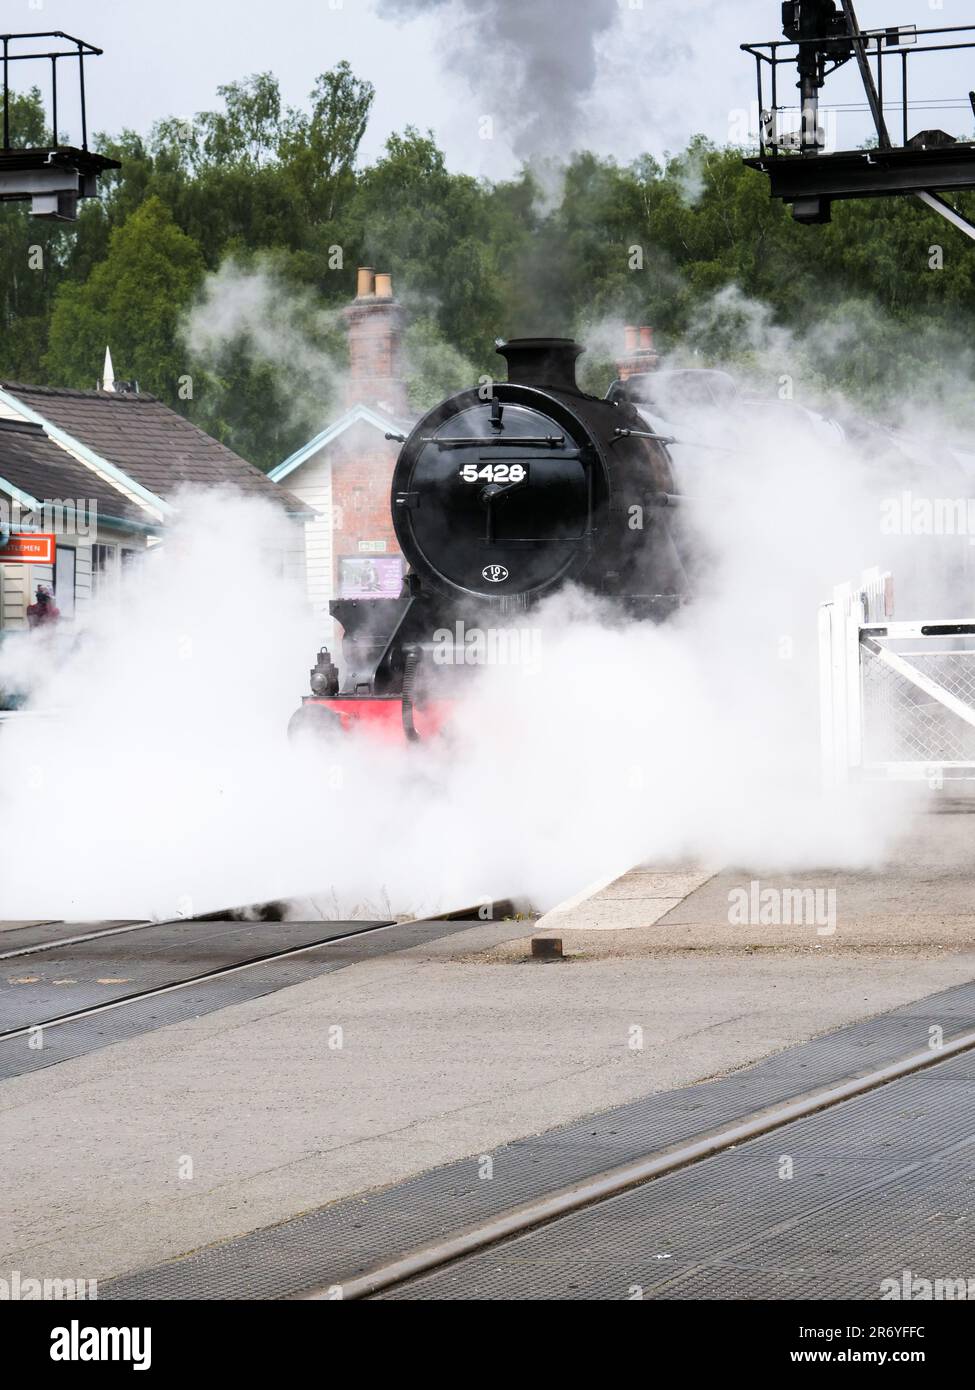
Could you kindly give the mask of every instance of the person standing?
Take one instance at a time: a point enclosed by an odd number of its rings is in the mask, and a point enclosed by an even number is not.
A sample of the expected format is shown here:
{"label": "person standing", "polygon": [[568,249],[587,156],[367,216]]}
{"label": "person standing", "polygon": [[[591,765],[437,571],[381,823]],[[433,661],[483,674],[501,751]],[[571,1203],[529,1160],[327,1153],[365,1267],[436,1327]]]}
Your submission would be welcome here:
{"label": "person standing", "polygon": [[28,625],[31,630],[41,627],[55,624],[60,618],[60,611],[55,604],[53,590],[49,584],[39,583],[35,592],[36,602],[28,606],[26,614]]}

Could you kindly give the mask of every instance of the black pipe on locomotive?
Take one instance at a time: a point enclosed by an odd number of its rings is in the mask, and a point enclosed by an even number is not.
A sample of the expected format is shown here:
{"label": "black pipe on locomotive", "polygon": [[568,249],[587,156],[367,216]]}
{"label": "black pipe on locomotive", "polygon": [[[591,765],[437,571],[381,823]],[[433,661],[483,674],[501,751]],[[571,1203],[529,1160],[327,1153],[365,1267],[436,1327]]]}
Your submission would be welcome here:
{"label": "black pipe on locomotive", "polygon": [[519,623],[534,606],[570,583],[614,603],[633,618],[664,618],[687,597],[689,586],[673,504],[679,500],[666,440],[656,436],[618,385],[605,399],[583,393],[574,367],[583,348],[570,339],[524,338],[498,342],[497,350],[507,361],[507,381],[491,381],[448,398],[422,417],[403,443],[392,479],[391,504],[396,536],[409,568],[398,600],[333,600],[329,609],[344,631],[344,679],[324,648],[311,674],[312,693],[294,719],[299,728],[325,718],[326,701],[401,700],[406,737],[414,737],[414,702],[431,684],[430,655],[435,633],[463,624]]}

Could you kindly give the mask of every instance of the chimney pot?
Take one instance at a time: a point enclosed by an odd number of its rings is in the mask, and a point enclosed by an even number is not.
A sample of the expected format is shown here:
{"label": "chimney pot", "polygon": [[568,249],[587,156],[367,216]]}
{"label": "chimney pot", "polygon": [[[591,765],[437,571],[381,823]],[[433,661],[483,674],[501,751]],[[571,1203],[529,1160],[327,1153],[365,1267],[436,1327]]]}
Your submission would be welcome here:
{"label": "chimney pot", "polygon": [[618,377],[624,381],[635,375],[655,370],[659,364],[659,357],[654,346],[654,330],[649,326],[626,326],[624,330],[624,345],[623,352],[617,363]]}
{"label": "chimney pot", "polygon": [[359,267],[357,279],[357,297],[343,311],[348,336],[349,368],[345,390],[346,403],[350,406],[361,403],[380,406],[395,416],[406,413],[408,408],[405,382],[402,376],[401,348],[404,310],[393,298],[390,273],[377,275],[372,268]]}

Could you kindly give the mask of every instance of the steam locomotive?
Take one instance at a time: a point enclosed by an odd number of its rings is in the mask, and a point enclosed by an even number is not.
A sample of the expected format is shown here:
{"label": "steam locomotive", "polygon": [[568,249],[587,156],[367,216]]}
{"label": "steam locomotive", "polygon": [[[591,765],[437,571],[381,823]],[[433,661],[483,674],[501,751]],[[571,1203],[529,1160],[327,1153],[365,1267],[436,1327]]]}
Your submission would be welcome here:
{"label": "steam locomotive", "polygon": [[684,601],[691,585],[679,519],[679,499],[667,438],[651,428],[618,381],[604,399],[583,393],[576,380],[576,360],[584,349],[571,339],[521,338],[496,344],[507,365],[507,379],[453,395],[428,412],[403,441],[392,478],[391,505],[396,537],[409,566],[399,599],[333,600],[329,609],[344,631],[342,674],[327,648],[322,648],[310,673],[311,691],[291,720],[290,733],[326,732],[369,724],[380,736],[411,741],[436,734],[449,714],[465,661],[439,662],[444,634],[508,625],[516,629],[534,607],[569,583],[612,602],[633,619],[663,619]]}

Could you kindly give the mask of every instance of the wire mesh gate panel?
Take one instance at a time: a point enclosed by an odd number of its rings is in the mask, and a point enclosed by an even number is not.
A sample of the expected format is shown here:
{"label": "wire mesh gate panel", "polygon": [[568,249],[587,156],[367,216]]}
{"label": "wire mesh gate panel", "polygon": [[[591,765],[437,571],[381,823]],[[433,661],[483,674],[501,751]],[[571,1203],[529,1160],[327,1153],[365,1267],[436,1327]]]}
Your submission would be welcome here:
{"label": "wire mesh gate panel", "polygon": [[833,601],[821,607],[819,621],[823,768],[827,783],[837,784],[856,774],[928,781],[936,785],[945,779],[975,779],[975,619],[901,622],[889,621],[892,609],[890,576],[873,569],[865,574],[858,589],[848,584],[835,589]]}
{"label": "wire mesh gate panel", "polygon": [[[945,649],[944,638],[935,633],[900,632],[910,624],[890,624],[886,636],[860,643],[862,685],[863,767],[894,768],[920,762],[925,768],[933,765],[956,769],[971,768],[970,776],[975,776],[975,725],[934,693],[932,686],[959,701],[975,715],[975,636],[969,636],[967,648]],[[896,655],[912,669],[908,674],[884,656]],[[911,678],[914,671],[924,677],[923,685]]]}

